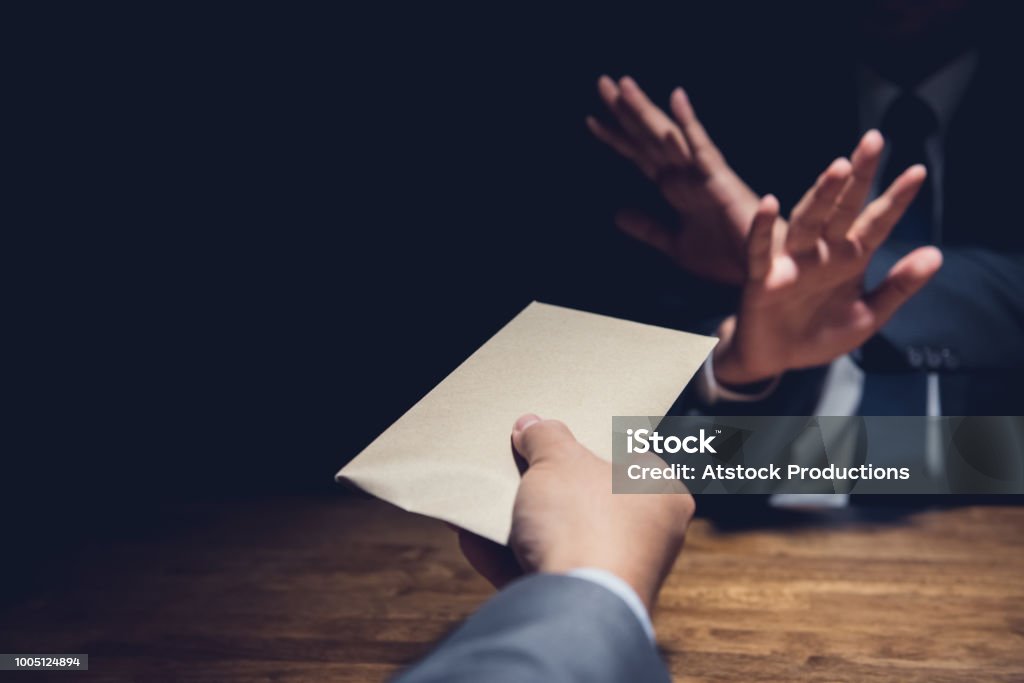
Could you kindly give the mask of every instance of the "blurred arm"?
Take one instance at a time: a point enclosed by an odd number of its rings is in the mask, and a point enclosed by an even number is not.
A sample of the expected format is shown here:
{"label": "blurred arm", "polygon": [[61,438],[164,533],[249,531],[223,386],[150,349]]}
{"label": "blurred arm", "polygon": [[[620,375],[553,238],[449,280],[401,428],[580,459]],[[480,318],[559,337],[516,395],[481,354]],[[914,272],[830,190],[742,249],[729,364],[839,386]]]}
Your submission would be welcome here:
{"label": "blurred arm", "polygon": [[588,578],[550,574],[535,574],[511,584],[490,600],[426,658],[396,679],[401,683],[452,682],[584,681],[600,683],[626,680],[669,681],[669,675],[637,614],[618,593]]}

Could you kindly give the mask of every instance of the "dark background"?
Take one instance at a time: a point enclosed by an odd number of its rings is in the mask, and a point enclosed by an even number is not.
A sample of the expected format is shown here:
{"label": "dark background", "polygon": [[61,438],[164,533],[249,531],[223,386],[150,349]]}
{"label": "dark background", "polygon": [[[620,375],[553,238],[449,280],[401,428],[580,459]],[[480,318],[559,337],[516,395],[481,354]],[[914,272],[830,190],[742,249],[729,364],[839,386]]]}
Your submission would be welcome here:
{"label": "dark background", "polygon": [[[4,537],[15,552],[5,566],[15,590],[31,582],[38,568],[97,535],[147,533],[163,501],[335,492],[333,473],[532,299],[539,299],[672,325],[664,311],[695,306],[706,292],[615,232],[613,210],[654,199],[639,175],[588,136],[583,116],[600,111],[594,83],[600,74],[633,75],[663,105],[672,86],[682,84],[731,163],[758,192],[777,192],[787,208],[829,160],[853,147],[830,138],[836,73],[857,49],[844,32],[844,6],[827,3],[730,3],[619,9],[490,6],[474,9],[380,6],[373,10],[318,7],[48,5],[4,21],[12,38],[7,69],[13,180],[7,226],[8,318],[12,441],[6,450]],[[991,44],[1014,50],[1003,21],[991,20]],[[793,106],[790,92],[814,92],[816,106]]]}

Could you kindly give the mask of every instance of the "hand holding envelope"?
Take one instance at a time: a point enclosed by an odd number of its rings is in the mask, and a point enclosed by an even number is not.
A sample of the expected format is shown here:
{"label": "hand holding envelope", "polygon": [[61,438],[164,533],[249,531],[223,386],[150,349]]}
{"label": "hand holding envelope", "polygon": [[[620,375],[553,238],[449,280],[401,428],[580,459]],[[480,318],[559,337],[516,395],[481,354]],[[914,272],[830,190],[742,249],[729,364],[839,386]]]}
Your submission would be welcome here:
{"label": "hand holding envelope", "polygon": [[511,454],[509,427],[521,414],[533,412],[569,423],[578,440],[605,460],[611,457],[612,415],[664,415],[715,345],[716,339],[533,302],[343,468],[335,476],[404,509],[441,519],[501,544],[508,541],[513,505],[520,477]]}

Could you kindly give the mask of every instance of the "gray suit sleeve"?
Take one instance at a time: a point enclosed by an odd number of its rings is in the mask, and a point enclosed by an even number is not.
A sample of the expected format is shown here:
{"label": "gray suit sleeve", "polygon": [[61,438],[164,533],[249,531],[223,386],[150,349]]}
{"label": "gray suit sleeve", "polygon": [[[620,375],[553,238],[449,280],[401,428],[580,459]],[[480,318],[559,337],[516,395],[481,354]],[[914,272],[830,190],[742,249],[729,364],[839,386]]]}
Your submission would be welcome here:
{"label": "gray suit sleeve", "polygon": [[423,660],[398,676],[397,683],[460,682],[583,681],[594,683],[620,681],[670,681],[668,671],[636,616],[620,597],[594,582],[570,576],[540,574],[521,579],[505,588],[465,622]]}

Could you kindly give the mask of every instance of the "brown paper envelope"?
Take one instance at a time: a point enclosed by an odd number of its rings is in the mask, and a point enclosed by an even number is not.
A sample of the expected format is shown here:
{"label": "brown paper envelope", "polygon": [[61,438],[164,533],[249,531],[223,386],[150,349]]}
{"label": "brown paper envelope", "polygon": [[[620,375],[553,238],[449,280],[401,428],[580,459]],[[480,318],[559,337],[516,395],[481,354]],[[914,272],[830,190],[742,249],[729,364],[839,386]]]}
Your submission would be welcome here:
{"label": "brown paper envelope", "polygon": [[342,469],[335,476],[408,511],[441,519],[502,544],[507,542],[519,476],[510,447],[511,426],[520,415],[530,412],[564,421],[582,443],[607,460],[611,457],[612,415],[663,415],[671,406],[716,343],[716,339],[535,302],[529,305]]}

